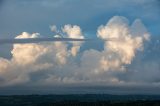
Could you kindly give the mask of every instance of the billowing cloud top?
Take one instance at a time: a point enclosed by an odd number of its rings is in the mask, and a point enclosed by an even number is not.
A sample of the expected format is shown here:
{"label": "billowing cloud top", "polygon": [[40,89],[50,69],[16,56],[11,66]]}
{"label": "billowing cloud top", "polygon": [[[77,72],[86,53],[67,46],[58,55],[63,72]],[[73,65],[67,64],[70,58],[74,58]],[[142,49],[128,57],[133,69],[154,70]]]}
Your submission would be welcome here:
{"label": "billowing cloud top", "polygon": [[[139,65],[135,65],[135,61],[137,61],[137,64],[143,60],[138,59],[138,54],[143,54],[144,46],[145,42],[149,41],[150,36],[147,30],[141,21],[142,20],[137,19],[130,25],[128,20],[124,17],[120,16],[114,16],[108,21],[106,25],[102,25],[98,27],[97,32],[97,39],[101,39],[104,40],[103,49],[102,51],[91,48],[80,52],[80,47],[86,42],[42,42],[26,44],[13,44],[13,48],[11,51],[12,56],[11,59],[0,58],[0,87],[17,86],[17,85],[21,86],[25,85],[33,87],[37,86],[41,88],[45,86],[54,87],[59,85],[66,86],[77,85],[83,87],[88,85],[99,86],[114,86],[143,85],[150,86],[150,84],[158,84],[152,78],[158,78],[156,74],[153,74],[151,78],[147,75],[153,70],[147,70],[145,74],[142,67],[147,67],[142,65],[139,69]],[[56,25],[51,26],[51,30],[56,33],[55,37],[65,36],[69,38],[81,39],[85,38],[83,33],[80,27],[76,25],[66,25],[59,30]],[[40,38],[40,33],[35,33],[31,34],[26,32],[24,32],[17,36],[16,39],[29,38]],[[105,39],[113,38],[117,40],[105,41]],[[147,76],[149,77],[144,77],[140,78],[140,76]]]}

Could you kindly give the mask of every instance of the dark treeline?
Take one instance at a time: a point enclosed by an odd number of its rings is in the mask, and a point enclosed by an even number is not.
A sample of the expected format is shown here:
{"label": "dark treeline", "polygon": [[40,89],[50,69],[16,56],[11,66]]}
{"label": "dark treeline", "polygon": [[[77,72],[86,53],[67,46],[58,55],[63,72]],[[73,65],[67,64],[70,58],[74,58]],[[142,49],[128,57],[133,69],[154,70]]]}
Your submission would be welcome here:
{"label": "dark treeline", "polygon": [[20,95],[4,96],[0,96],[0,106],[160,106],[160,96],[156,95],[104,95],[97,95],[91,94],[93,95],[87,94],[83,95]]}
{"label": "dark treeline", "polygon": [[38,106],[160,106],[160,101],[122,101],[124,102],[120,101],[122,102],[114,101],[104,101],[90,102],[86,102],[72,101],[62,101],[64,102],[50,103],[46,103],[38,104]]}

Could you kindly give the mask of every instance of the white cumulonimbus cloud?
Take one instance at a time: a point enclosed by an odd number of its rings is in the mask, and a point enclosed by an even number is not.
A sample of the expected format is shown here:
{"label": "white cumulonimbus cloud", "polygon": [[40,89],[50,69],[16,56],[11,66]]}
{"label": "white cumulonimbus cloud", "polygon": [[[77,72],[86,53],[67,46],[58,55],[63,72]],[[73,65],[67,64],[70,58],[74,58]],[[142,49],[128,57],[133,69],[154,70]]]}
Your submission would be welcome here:
{"label": "white cumulonimbus cloud", "polygon": [[[47,68],[53,67],[57,65],[62,65],[66,63],[66,59],[68,54],[66,45],[62,42],[56,42],[48,44],[44,43],[40,44],[41,43],[33,44],[14,44],[13,46],[13,50],[11,51],[12,57],[10,60],[4,59],[2,58],[0,61],[1,64],[0,67],[1,78],[5,81],[4,85],[6,85],[14,83],[21,83],[29,80],[28,74],[35,71],[49,69]],[[26,32],[21,33],[23,34],[17,36],[16,38],[18,39],[23,38],[36,38],[41,36],[37,33],[30,34]]]}
{"label": "white cumulonimbus cloud", "polygon": [[[69,25],[65,25],[62,30],[63,30],[63,32],[67,34],[67,37],[72,38],[77,38],[84,39],[84,36],[83,35],[80,27],[76,25],[73,26]],[[71,49],[71,53],[73,56],[77,56],[76,55],[79,50],[82,43],[83,42],[70,42],[74,45],[73,46]]]}
{"label": "white cumulonimbus cloud", "polygon": [[122,66],[125,64],[131,64],[132,59],[135,57],[137,50],[142,50],[144,41],[148,40],[149,39],[149,35],[147,31],[141,29],[144,29],[144,26],[139,26],[138,29],[139,27],[141,31],[142,32],[138,34],[134,33],[134,32],[138,31],[132,28],[133,27],[137,27],[138,24],[142,24],[139,20],[139,23],[136,23],[137,21],[134,22],[133,25],[129,26],[127,18],[116,16],[109,20],[109,21],[105,26],[101,25],[98,29],[97,33],[99,38],[104,39],[113,38],[113,41],[111,41],[105,42],[104,47],[104,53],[100,60],[101,66],[104,70],[118,68],[123,68]]}
{"label": "white cumulonimbus cloud", "polygon": [[[125,73],[125,65],[131,64],[135,56],[137,51],[142,51],[144,42],[149,39],[149,35],[145,27],[140,20],[135,20],[130,27],[128,21],[125,17],[117,16],[113,16],[106,25],[102,25],[98,28],[97,33],[97,39],[102,39],[115,38],[111,41],[104,42],[104,50],[100,51],[93,49],[86,50],[81,53],[81,57],[76,57],[78,52],[79,52],[80,48],[84,42],[68,42],[72,44],[71,48],[66,42],[53,42],[47,43],[47,42],[32,44],[33,43],[27,44],[13,44],[13,50],[11,51],[12,57],[11,59],[0,58],[0,80],[1,86],[13,85],[17,84],[21,84],[29,82],[33,83],[42,84],[42,82],[46,84],[52,85],[62,83],[66,83],[64,84],[71,83],[92,83],[96,81],[99,82],[99,81],[104,82],[107,86],[107,83],[117,83],[124,82],[119,79],[114,73]],[[64,36],[71,38],[85,38],[80,27],[76,25],[65,25],[62,29]],[[41,37],[39,33],[30,34],[26,32],[21,33],[23,34],[17,36],[16,39],[25,38],[36,38]],[[42,73],[46,77],[38,78],[37,77],[38,81],[32,81],[32,73]],[[52,25],[51,31],[57,32],[57,27]],[[57,35],[55,36],[61,37],[63,35]],[[81,58],[77,60],[76,58]]]}

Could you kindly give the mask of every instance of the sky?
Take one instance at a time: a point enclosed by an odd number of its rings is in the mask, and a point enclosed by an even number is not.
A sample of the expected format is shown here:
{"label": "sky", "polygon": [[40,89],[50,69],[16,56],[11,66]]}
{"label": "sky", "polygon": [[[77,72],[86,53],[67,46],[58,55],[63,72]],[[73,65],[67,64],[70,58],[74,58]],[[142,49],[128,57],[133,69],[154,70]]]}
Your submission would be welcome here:
{"label": "sky", "polygon": [[[20,44],[4,44],[0,42],[0,95],[17,94],[60,94],[93,93],[122,94],[160,94],[160,45],[160,0],[80,0],[0,0],[0,39],[14,39],[33,38],[37,39],[61,37],[80,39],[97,39],[98,41],[89,42],[85,41],[80,42],[76,41],[72,42],[43,42]],[[113,38],[116,40],[106,41],[104,39],[109,39]]]}

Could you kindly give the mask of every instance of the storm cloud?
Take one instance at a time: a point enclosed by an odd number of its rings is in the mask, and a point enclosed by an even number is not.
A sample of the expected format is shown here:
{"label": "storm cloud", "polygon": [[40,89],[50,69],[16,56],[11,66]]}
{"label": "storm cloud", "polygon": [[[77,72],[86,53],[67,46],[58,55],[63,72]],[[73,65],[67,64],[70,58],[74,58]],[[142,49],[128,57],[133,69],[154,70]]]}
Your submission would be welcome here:
{"label": "storm cloud", "polygon": [[[69,46],[67,42],[43,42],[19,44],[13,44],[13,49],[11,50],[12,58],[10,59],[0,58],[0,77],[1,87],[14,86],[21,85],[34,86],[38,86],[43,88],[45,86],[53,86],[55,87],[59,85],[64,86],[77,85],[83,87],[88,85],[97,86],[120,86],[137,85],[135,86],[143,85],[148,86],[153,83],[155,83],[153,79],[149,79],[146,77],[138,80],[139,76],[142,72],[144,76],[145,75],[152,70],[148,70],[147,73],[140,71],[145,69],[146,65],[139,67],[139,65],[133,66],[135,65],[134,61],[138,61],[140,62],[143,60],[137,60],[137,54],[142,54],[145,49],[144,43],[150,42],[150,35],[145,27],[142,22],[137,18],[130,27],[129,22],[127,18],[120,16],[114,16],[108,21],[106,25],[102,25],[98,27],[97,32],[97,39],[102,39],[116,38],[117,40],[106,42],[104,42],[103,49],[102,51],[97,50],[92,48],[88,50],[83,51],[79,51],[80,47],[86,42],[68,42],[72,45]],[[85,38],[81,28],[78,26],[73,25],[68,25],[63,27],[62,31],[68,38],[66,39],[72,40],[72,38],[79,40]],[[24,39],[22,38],[33,39],[40,39],[40,34],[36,33],[30,34],[26,32],[22,33],[15,38]],[[153,74],[152,78],[156,78],[157,74]],[[139,74],[136,74],[137,70]],[[59,35],[55,35],[56,37]],[[76,52],[73,51],[76,50]]]}
{"label": "storm cloud", "polygon": [[159,37],[160,30],[158,30],[160,23],[159,19],[160,15],[159,2],[158,0],[134,0],[130,1],[126,0],[98,0],[66,0],[68,1],[60,0],[3,0],[0,5],[0,86],[0,94],[19,94],[17,93],[25,94],[42,93],[46,94],[51,93],[112,93],[135,93],[146,93],[155,94],[159,93],[160,84],[160,80],[159,76],[160,72],[160,60],[159,56],[160,52],[160,35]]}

